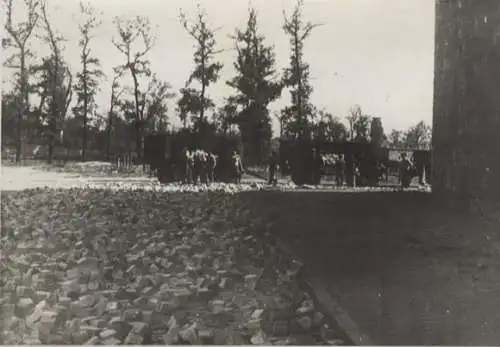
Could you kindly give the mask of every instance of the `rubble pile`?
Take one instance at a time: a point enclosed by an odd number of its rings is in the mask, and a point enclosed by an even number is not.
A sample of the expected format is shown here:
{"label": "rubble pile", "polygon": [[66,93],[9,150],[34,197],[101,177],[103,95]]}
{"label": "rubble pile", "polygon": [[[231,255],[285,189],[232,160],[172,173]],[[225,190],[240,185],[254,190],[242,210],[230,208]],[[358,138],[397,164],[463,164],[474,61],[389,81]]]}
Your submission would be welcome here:
{"label": "rubble pile", "polygon": [[215,191],[199,194],[192,192],[165,194],[161,191],[142,189],[38,189],[2,193],[2,230],[0,272],[1,288],[0,339],[3,344],[246,344],[343,344],[339,333],[300,286],[299,279],[300,263],[277,261],[275,252],[255,236],[255,230],[261,227],[230,193]]}

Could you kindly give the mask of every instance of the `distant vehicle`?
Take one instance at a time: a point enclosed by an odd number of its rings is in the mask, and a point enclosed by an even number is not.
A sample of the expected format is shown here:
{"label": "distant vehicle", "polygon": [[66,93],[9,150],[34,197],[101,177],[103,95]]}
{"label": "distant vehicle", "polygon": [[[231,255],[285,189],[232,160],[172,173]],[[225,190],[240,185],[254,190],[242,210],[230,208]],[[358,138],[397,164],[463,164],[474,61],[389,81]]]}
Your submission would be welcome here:
{"label": "distant vehicle", "polygon": [[239,149],[239,143],[236,138],[224,135],[214,134],[203,137],[191,131],[184,130],[177,132],[170,132],[151,134],[144,137],[144,163],[149,165],[160,181],[164,183],[178,181],[182,181],[184,178],[186,166],[184,150],[187,149],[191,150],[202,149],[207,152],[216,154],[218,157],[215,169],[215,177],[216,181],[230,182],[237,179],[232,166],[232,155],[234,151]]}
{"label": "distant vehicle", "polygon": [[[285,175],[290,174],[295,184],[315,184],[314,179],[317,175],[312,172],[319,169],[313,165],[313,148],[321,154],[322,167],[320,169],[321,176],[335,174],[334,164],[340,153],[344,156],[346,164],[345,180],[348,185],[354,185],[354,175],[358,172],[356,179],[356,186],[377,186],[382,179],[387,181],[389,174],[396,174],[402,151],[374,146],[370,143],[364,144],[345,141],[337,142],[310,140],[306,141],[283,139],[280,143],[280,158],[281,166],[286,169]],[[408,153],[408,158],[414,158],[415,170],[415,175],[419,177],[419,182],[423,181],[423,176],[430,177],[430,151],[409,149],[404,151]]]}

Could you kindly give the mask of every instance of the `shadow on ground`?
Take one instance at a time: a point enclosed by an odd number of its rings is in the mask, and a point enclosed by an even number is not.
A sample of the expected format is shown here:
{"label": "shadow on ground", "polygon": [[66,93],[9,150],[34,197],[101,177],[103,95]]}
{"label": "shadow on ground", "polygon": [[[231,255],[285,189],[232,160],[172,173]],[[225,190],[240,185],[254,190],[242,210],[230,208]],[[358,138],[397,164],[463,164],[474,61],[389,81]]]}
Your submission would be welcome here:
{"label": "shadow on ground", "polygon": [[490,211],[487,217],[467,207],[425,193],[411,192],[374,192],[358,193],[336,192],[329,193],[311,192],[249,192],[240,195],[240,200],[268,225],[268,229],[306,262],[314,274],[327,282],[332,293],[365,333],[377,344],[461,344],[496,344],[500,339],[499,323],[500,293],[496,288],[500,277],[500,264],[498,260],[500,224]]}

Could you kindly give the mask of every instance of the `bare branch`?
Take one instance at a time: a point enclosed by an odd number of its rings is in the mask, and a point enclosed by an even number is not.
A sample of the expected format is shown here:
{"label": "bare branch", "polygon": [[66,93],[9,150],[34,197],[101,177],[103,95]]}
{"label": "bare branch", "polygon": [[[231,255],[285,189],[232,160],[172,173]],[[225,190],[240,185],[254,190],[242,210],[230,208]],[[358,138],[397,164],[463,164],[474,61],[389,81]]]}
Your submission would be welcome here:
{"label": "bare branch", "polygon": [[28,19],[15,25],[13,23],[13,14],[12,12],[13,0],[4,0],[4,4],[6,9],[6,22],[4,26],[5,30],[9,34],[16,44],[16,48],[25,49],[27,42],[31,36],[33,31],[36,26],[38,19],[38,15],[37,10],[40,3],[36,0],[24,0],[25,4],[27,8]]}
{"label": "bare branch", "polygon": [[44,22],[47,35],[45,39],[49,44],[56,59],[59,59],[60,55],[60,49],[58,44],[61,40],[62,42],[62,37],[57,37],[54,32],[51,25],[47,15],[47,7],[45,2],[41,7],[42,17]]}
{"label": "bare branch", "polygon": [[72,99],[72,93],[73,95],[72,88],[72,76],[71,72],[68,67],[66,70],[66,72],[69,77],[68,85],[67,89],[65,93],[65,98],[66,102],[64,108],[63,115],[63,119],[67,113],[67,111]]}
{"label": "bare branch", "polygon": [[304,29],[304,31],[301,37],[300,36],[300,41],[302,41],[306,39],[311,33],[313,29],[323,26],[325,24],[314,24],[308,23]]}

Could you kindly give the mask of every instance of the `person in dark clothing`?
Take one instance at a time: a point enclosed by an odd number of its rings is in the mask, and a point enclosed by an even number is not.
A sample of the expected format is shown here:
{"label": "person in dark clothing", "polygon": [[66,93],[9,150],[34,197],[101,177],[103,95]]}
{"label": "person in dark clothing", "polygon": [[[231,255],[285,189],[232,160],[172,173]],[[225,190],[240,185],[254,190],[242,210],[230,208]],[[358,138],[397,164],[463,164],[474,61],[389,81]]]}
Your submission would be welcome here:
{"label": "person in dark clothing", "polygon": [[419,185],[423,185],[424,183],[423,179],[424,173],[424,165],[423,158],[422,154],[418,152],[414,152],[411,161],[413,168],[412,177],[413,177],[417,176],[418,178]]}
{"label": "person in dark clothing", "polygon": [[354,187],[359,187],[361,184],[361,172],[360,163],[359,159],[355,158],[353,162],[353,183]]}
{"label": "person in dark clothing", "polygon": [[313,184],[318,186],[321,182],[323,165],[323,162],[321,154],[315,147],[313,150]]}
{"label": "person in dark clothing", "polygon": [[355,177],[355,160],[353,156],[351,155],[350,154],[346,160],[345,172],[344,172],[347,185],[352,187],[356,184],[354,183]]}
{"label": "person in dark clothing", "polygon": [[407,158],[406,152],[405,154],[404,151],[401,155],[400,167],[399,168],[400,175],[401,189],[408,188],[410,185],[412,176],[411,173],[412,169],[412,166],[410,162]]}
{"label": "person in dark clothing", "polygon": [[200,167],[201,171],[200,173],[201,183],[203,184],[207,184],[208,182],[208,153],[203,150],[202,150],[200,154],[200,161],[201,165]]}
{"label": "person in dark clothing", "polygon": [[207,164],[208,168],[208,178],[209,182],[214,183],[215,181],[215,170],[217,162],[217,156],[213,153],[209,153],[208,156],[208,160]]}
{"label": "person in dark clothing", "polygon": [[202,182],[202,169],[203,171],[202,165],[203,167],[202,158],[202,154],[201,150],[196,150],[194,156],[194,182],[195,186],[199,180],[201,184]]}
{"label": "person in dark clothing", "polygon": [[341,153],[335,163],[335,170],[336,182],[337,186],[343,186],[345,179],[345,175],[346,163],[343,155]]}
{"label": "person in dark clothing", "polygon": [[388,170],[384,162],[379,162],[378,167],[378,180],[382,180],[386,182],[388,181]]}
{"label": "person in dark clothing", "polygon": [[277,185],[277,174],[278,164],[278,160],[276,152],[273,151],[270,158],[269,165],[269,175],[268,184],[271,185],[271,184],[275,186]]}

